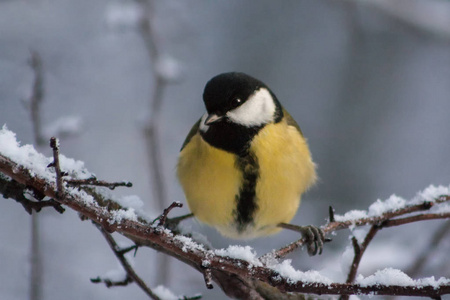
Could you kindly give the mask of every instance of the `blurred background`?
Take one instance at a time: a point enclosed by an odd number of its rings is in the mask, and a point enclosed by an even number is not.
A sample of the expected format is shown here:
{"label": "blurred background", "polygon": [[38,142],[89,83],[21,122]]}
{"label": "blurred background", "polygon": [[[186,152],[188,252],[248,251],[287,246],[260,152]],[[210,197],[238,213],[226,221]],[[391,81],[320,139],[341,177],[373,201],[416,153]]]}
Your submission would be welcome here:
{"label": "blurred background", "polygon": [[[203,113],[202,93],[205,82],[218,73],[229,71],[245,72],[265,82],[298,122],[308,140],[320,177],[319,183],[303,197],[303,202],[294,224],[325,224],[330,204],[339,214],[351,209],[365,209],[377,199],[385,199],[394,193],[408,199],[431,184],[449,186],[450,176],[450,2],[441,0],[344,0],[240,1],[54,0],[1,0],[0,5],[0,122],[16,133],[22,144],[37,143],[28,106],[37,78],[41,78],[44,92],[40,108],[42,136],[60,135],[62,154],[85,162],[86,167],[102,179],[112,181],[125,180],[133,182],[133,189],[116,189],[115,195],[138,195],[145,204],[144,209],[155,216],[172,201],[185,201],[175,176],[175,168],[179,149],[190,128]],[[148,299],[136,285],[112,288],[90,283],[89,279],[119,268],[118,262],[99,232],[88,222],[81,222],[75,213],[68,211],[62,216],[48,208],[32,219],[16,201],[2,200],[0,204],[0,299]],[[402,269],[411,276],[450,276],[450,239],[448,235],[433,246],[423,267],[415,271],[409,270],[444,222],[430,221],[381,231],[363,258],[359,272],[365,276],[388,266]],[[201,275],[189,267],[149,249],[140,249],[135,260],[137,272],[152,287],[162,283],[178,295],[204,294],[204,299],[227,299],[218,287],[211,291],[206,290]],[[289,257],[300,270],[316,269],[335,280],[345,281],[349,261],[341,258],[350,242],[346,231],[338,233],[319,258],[309,258],[305,251],[298,251]],[[295,240],[298,235],[288,232],[253,241],[234,241],[220,237],[215,231],[189,220],[183,226],[205,236],[214,247],[221,248],[232,244],[251,245],[259,255]],[[42,266],[37,276],[38,287],[30,285],[31,262],[37,258]],[[33,53],[40,58],[41,68],[29,64]],[[46,142],[35,147],[50,157]],[[185,207],[172,212],[175,216],[189,211]],[[40,243],[30,243],[37,233]]]}

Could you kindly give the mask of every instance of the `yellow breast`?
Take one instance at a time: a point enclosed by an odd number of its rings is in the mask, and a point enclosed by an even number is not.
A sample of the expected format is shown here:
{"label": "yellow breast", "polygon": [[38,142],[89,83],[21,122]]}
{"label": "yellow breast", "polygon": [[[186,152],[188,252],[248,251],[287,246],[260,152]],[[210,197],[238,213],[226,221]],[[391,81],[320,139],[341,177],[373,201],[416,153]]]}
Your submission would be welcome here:
{"label": "yellow breast", "polygon": [[316,180],[315,169],[306,141],[296,129],[283,121],[276,124],[268,124],[255,136],[250,146],[250,150],[258,160],[259,172],[256,187],[256,200],[257,208],[253,215],[253,223],[244,232],[237,230],[236,217],[237,196],[242,182],[242,171],[236,167],[236,155],[213,147],[204,141],[197,133],[181,152],[177,171],[180,182],[184,190],[189,207],[192,212],[200,221],[216,228],[224,235],[236,238],[250,238],[274,233],[280,230],[275,226],[282,222],[289,222],[296,213],[300,202],[300,195]]}

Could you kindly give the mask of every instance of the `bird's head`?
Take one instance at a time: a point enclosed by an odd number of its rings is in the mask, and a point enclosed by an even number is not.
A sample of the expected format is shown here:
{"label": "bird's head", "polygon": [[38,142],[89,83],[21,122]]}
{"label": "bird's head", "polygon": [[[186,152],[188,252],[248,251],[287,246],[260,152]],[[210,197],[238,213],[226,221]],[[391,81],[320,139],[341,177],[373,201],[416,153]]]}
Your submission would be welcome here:
{"label": "bird's head", "polygon": [[204,132],[208,130],[210,126],[215,126],[216,124],[231,123],[250,128],[255,127],[262,127],[266,124],[273,122],[280,118],[281,110],[280,105],[274,94],[270,90],[264,83],[246,74],[237,72],[230,72],[221,74],[214,77],[207,83],[204,90],[203,97],[207,112],[202,118],[200,126],[200,130]]}

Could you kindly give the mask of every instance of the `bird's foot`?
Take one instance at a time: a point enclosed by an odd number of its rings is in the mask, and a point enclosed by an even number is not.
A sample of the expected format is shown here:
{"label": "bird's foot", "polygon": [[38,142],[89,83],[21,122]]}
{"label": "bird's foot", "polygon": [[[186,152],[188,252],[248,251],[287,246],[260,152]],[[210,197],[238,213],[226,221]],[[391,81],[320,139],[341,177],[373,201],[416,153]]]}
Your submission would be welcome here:
{"label": "bird's foot", "polygon": [[325,239],[324,231],[320,228],[312,225],[304,226],[300,226],[291,224],[283,223],[279,223],[279,227],[302,233],[302,237],[306,239],[307,251],[310,256],[313,256],[317,254],[322,254],[324,243],[332,240],[330,239]]}

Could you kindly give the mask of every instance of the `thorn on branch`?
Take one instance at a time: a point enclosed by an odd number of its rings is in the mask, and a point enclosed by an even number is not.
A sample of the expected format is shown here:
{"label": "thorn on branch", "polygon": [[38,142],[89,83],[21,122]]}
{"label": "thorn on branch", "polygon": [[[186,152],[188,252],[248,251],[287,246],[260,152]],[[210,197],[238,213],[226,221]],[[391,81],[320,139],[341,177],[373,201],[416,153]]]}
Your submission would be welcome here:
{"label": "thorn on branch", "polygon": [[332,206],[329,206],[329,221],[330,223],[335,222],[334,210]]}
{"label": "thorn on branch", "polygon": [[213,289],[212,278],[212,273],[210,268],[208,267],[203,267],[203,273],[205,284],[208,289]]}
{"label": "thorn on branch", "polygon": [[433,203],[429,201],[424,201],[423,204],[423,208],[424,210],[428,210],[432,208],[431,207],[433,206]]}
{"label": "thorn on branch", "polygon": [[173,208],[178,207],[180,208],[184,205],[180,202],[177,201],[173,202],[172,203],[172,204],[164,210],[162,214],[153,221],[152,224],[153,224],[158,221],[158,225],[160,226],[164,226],[166,222],[167,218],[167,216]]}
{"label": "thorn on branch", "polygon": [[87,179],[75,179],[65,180],[69,185],[76,186],[90,185],[95,186],[103,186],[108,188],[112,190],[119,186],[130,187],[132,187],[132,183],[123,181],[121,182],[108,182],[100,180],[99,180],[94,176]]}
{"label": "thorn on branch", "polygon": [[62,179],[63,173],[61,172],[59,158],[59,142],[57,138],[53,137],[50,140],[50,147],[52,148],[54,161],[48,166],[54,167],[55,169],[56,174],[57,194],[57,199],[60,199],[63,195],[64,192],[63,187],[63,181]]}

